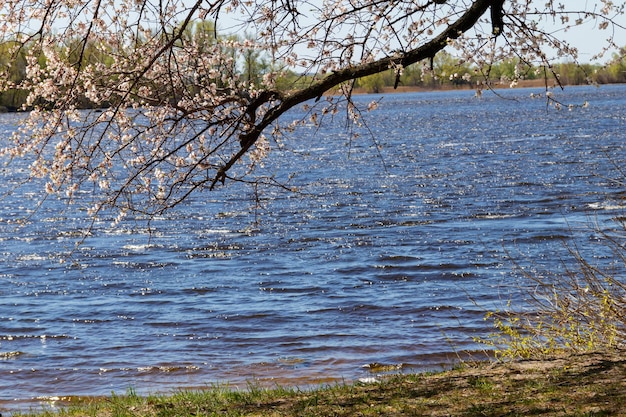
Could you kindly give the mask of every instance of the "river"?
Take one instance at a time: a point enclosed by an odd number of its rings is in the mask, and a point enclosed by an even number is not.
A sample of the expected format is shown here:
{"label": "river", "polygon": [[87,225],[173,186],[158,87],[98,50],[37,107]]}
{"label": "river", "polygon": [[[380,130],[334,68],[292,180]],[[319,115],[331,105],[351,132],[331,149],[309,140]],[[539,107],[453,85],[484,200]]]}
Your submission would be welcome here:
{"label": "river", "polygon": [[[539,89],[499,90],[499,96],[487,91],[478,99],[471,90],[354,97],[364,108],[372,99],[381,99],[377,110],[364,114],[368,129],[355,127],[361,137],[353,139],[342,117],[326,120],[320,129],[304,125],[276,146],[261,172],[298,188],[296,193],[277,187],[261,188],[257,197],[252,187],[240,183],[197,195],[165,216],[147,222],[129,217],[113,228],[108,221],[97,222],[91,235],[65,264],[57,260],[73,249],[78,230],[86,224],[85,214],[51,198],[37,211],[33,209],[41,194],[35,184],[16,188],[28,171],[18,162],[0,169],[0,325],[0,411],[55,405],[64,396],[124,394],[131,387],[140,394],[223,384],[245,388],[247,382],[305,386],[372,376],[364,365],[372,363],[395,365],[403,371],[440,369],[466,357],[487,358],[486,347],[474,340],[493,331],[483,318],[487,310],[524,298],[525,279],[517,273],[513,263],[528,265],[540,271],[560,272],[569,258],[564,243],[575,241],[583,252],[602,262],[602,243],[594,228],[612,228],[614,217],[623,215],[625,191],[618,168],[626,161],[626,85],[594,87],[572,87],[554,94],[574,108],[548,109]],[[20,114],[0,115],[0,147],[13,130]],[[295,110],[287,118],[302,116]],[[27,216],[19,227],[15,220]]]}

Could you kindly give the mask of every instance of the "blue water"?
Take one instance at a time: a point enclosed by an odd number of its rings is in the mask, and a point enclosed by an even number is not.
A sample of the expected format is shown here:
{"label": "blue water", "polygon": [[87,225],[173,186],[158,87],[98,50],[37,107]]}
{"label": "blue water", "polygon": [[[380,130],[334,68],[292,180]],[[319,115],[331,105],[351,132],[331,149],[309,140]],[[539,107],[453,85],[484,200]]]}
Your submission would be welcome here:
{"label": "blue water", "polygon": [[[614,216],[623,215],[624,191],[619,169],[626,159],[626,86],[574,87],[555,94],[566,103],[590,105],[561,110],[547,109],[545,100],[529,97],[542,89],[504,90],[475,99],[473,91],[393,94],[382,97],[378,110],[364,115],[368,127],[348,126],[342,117],[326,120],[320,130],[306,125],[284,139],[260,172],[298,189],[293,193],[277,187],[254,187],[240,184],[196,195],[173,211],[148,223],[140,219],[127,219],[114,228],[106,218],[96,223],[91,236],[75,251],[74,245],[85,222],[84,211],[50,198],[36,211],[41,185],[17,186],[28,171],[17,162],[0,170],[0,314],[0,411],[54,404],[58,396],[123,394],[130,386],[140,393],[166,392],[179,387],[203,387],[220,382],[242,387],[253,378],[264,384],[308,385],[368,376],[364,363],[402,364],[407,371],[441,368],[469,355],[479,359],[487,356],[473,338],[492,331],[483,318],[487,309],[504,306],[509,299],[523,300],[525,282],[512,263],[531,266],[539,271],[559,272],[568,258],[564,242],[574,242],[595,261],[609,260],[594,228],[612,228]],[[7,140],[21,115],[0,115],[0,142]],[[364,106],[378,96],[359,96],[354,99]],[[71,254],[66,264],[57,260]],[[301,116],[295,110],[288,118]]]}

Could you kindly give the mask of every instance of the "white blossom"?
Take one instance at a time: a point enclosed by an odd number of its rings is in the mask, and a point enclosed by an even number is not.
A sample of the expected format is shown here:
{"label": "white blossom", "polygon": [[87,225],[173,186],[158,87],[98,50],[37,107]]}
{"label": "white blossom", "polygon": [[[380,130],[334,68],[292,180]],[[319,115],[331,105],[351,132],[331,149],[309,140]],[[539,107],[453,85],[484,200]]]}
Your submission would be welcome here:
{"label": "white blossom", "polygon": [[[353,103],[351,77],[386,72],[400,82],[417,67],[417,78],[437,82],[446,79],[474,85],[478,96],[493,84],[486,71],[490,64],[513,58],[534,65],[539,76],[554,68],[552,59],[579,61],[577,49],[563,40],[564,30],[606,29],[607,45],[598,48],[597,57],[610,52],[622,33],[616,22],[624,11],[623,1],[594,0],[581,6],[572,2],[506,0],[503,11],[504,33],[494,36],[488,0],[411,1],[387,2],[344,0],[306,0],[290,3],[232,0],[221,2],[155,2],[148,0],[65,0],[36,2],[16,0],[3,3],[0,33],[4,41],[17,43],[11,50],[15,62],[19,62],[21,78],[1,77],[0,88],[26,92],[23,109],[29,111],[18,131],[2,144],[1,159],[28,158],[33,178],[42,178],[44,192],[74,197],[79,190],[95,190],[97,200],[87,212],[94,216],[106,209],[128,212],[157,213],[177,205],[191,188],[200,192],[234,179],[246,179],[270,157],[271,148],[292,139],[288,134],[309,123],[319,125],[341,114],[351,121],[355,136],[366,130],[364,110]],[[519,63],[511,76],[498,81],[513,87],[528,74]],[[220,33],[221,26],[207,20],[218,16],[234,20],[229,33]],[[301,119],[291,120],[288,111],[305,104]],[[560,108],[550,90],[545,97],[554,108]],[[372,100],[365,108],[373,112],[380,104]],[[459,32],[458,20],[472,21]]]}

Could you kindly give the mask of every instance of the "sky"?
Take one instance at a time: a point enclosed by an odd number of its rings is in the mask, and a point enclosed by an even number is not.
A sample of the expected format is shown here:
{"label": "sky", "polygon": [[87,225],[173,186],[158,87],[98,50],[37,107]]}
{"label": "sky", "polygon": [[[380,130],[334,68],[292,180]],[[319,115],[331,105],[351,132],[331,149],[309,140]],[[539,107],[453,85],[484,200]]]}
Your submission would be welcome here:
{"label": "sky", "polygon": [[[626,45],[626,15],[621,15],[616,18],[617,23],[622,26],[621,28],[609,26],[605,31],[598,28],[598,22],[590,20],[579,26],[573,27],[566,31],[563,31],[563,26],[558,19],[553,26],[550,22],[545,22],[545,27],[547,31],[552,32],[560,38],[564,39],[579,50],[579,63],[604,63],[609,61],[615,49],[611,50],[605,56],[598,60],[592,60],[595,55],[601,50],[602,46],[607,45],[607,40],[613,33],[617,44],[621,47]],[[601,0],[568,0],[563,2],[568,10],[589,10],[594,8],[594,4],[601,3]],[[221,20],[218,24],[218,27],[231,26],[241,28],[226,16],[220,15]],[[540,9],[542,9],[546,0],[536,0]],[[573,16],[570,21],[573,25],[574,18]],[[615,3],[620,6],[621,1]],[[308,0],[313,3],[317,0]]]}
{"label": "sky", "polygon": [[[592,57],[600,50],[602,46],[607,44],[607,39],[613,34],[617,44],[621,47],[626,46],[626,16],[622,15],[616,20],[623,28],[613,27],[609,26],[605,31],[598,28],[596,22],[587,22],[580,26],[572,28],[565,32],[557,32],[558,36],[563,38],[568,41],[571,45],[577,47],[579,51],[579,59],[581,63],[591,62]],[[611,58],[611,53],[598,61],[592,62],[606,62]]]}

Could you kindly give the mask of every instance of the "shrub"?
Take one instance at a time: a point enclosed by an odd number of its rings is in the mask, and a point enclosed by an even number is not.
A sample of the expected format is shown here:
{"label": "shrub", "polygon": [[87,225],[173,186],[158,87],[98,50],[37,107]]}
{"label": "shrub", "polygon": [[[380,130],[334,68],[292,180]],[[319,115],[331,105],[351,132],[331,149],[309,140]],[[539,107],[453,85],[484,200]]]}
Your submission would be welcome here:
{"label": "shrub", "polygon": [[525,291],[528,296],[526,308],[514,310],[509,302],[506,309],[488,312],[485,319],[492,321],[495,331],[483,342],[494,348],[496,357],[509,359],[537,357],[565,352],[583,352],[622,347],[626,341],[626,284],[621,277],[626,268],[626,225],[624,218],[615,220],[616,228],[603,232],[595,225],[600,244],[611,252],[610,265],[597,265],[589,260],[589,255],[585,254],[574,245],[567,246],[574,268],[567,268],[564,274],[540,274],[535,272],[525,272],[524,276],[530,284]]}

